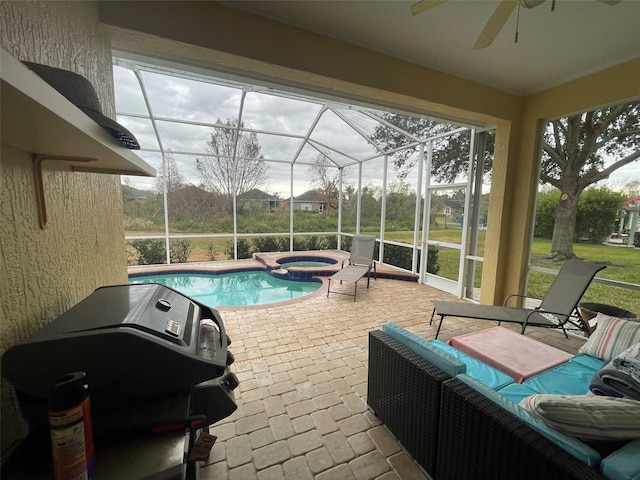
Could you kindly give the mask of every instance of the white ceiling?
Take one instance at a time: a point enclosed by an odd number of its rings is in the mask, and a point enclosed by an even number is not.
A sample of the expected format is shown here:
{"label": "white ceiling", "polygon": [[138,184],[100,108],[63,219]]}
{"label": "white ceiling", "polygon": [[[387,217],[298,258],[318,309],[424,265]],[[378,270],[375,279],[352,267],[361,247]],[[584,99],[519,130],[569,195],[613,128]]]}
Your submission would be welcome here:
{"label": "white ceiling", "polygon": [[485,49],[472,51],[474,43],[498,4],[500,0],[451,0],[416,16],[411,15],[410,8],[414,1],[395,0],[377,1],[332,1],[300,0],[294,1],[248,1],[224,2],[231,6],[349,42],[515,94],[527,95],[640,56],[640,0],[623,0],[613,7],[597,0],[557,0],[552,13],[550,0],[532,9],[520,8],[518,42],[514,44],[517,10],[513,13],[492,45]]}

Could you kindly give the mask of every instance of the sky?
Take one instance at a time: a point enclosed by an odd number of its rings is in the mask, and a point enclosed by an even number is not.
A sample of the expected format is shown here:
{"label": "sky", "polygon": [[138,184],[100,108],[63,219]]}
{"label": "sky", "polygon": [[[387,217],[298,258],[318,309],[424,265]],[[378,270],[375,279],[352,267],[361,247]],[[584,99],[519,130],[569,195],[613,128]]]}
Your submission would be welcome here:
{"label": "sky", "polygon": [[[242,111],[242,122],[245,127],[255,130],[265,159],[274,160],[269,163],[268,183],[260,189],[283,198],[289,198],[291,183],[291,162],[295,157],[293,194],[299,195],[314,187],[308,164],[319,154],[318,150],[307,144],[297,153],[303,143],[302,137],[309,135],[317,147],[329,146],[335,150],[330,156],[342,166],[377,155],[377,151],[360,133],[371,136],[378,122],[362,113],[364,109],[380,116],[380,111],[290,94],[284,94],[262,86],[244,85],[246,93],[243,102],[240,84],[221,80],[217,84],[200,75],[185,74],[186,78],[143,67],[139,72],[161,140],[156,136],[138,79],[132,70],[116,65],[114,73],[117,120],[136,136],[142,149],[134,152],[161,172],[160,141],[165,151],[172,151],[173,158],[186,181],[195,185],[201,184],[201,178],[195,168],[195,160],[204,155],[214,124],[227,119],[236,119]],[[382,186],[383,160],[379,158],[363,163],[362,185]],[[606,185],[614,188],[623,184],[630,179],[640,180],[640,160],[613,173]],[[154,190],[156,179],[130,176],[124,180],[133,187],[148,190]],[[345,168],[345,183],[357,187],[358,165]],[[415,166],[405,180],[414,190],[417,185],[418,170]],[[390,161],[388,183],[399,181]],[[331,108],[319,115],[325,105]],[[451,124],[450,129],[459,128]]]}

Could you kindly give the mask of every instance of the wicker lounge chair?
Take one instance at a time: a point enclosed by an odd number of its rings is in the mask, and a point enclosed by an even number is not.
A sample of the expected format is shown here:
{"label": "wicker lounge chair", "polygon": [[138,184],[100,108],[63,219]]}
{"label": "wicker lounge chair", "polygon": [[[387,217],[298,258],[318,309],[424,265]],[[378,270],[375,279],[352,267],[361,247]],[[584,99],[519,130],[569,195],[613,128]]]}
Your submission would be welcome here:
{"label": "wicker lounge chair", "polygon": [[369,288],[371,271],[373,269],[375,278],[377,277],[376,266],[373,259],[376,239],[374,235],[354,235],[349,259],[344,260],[340,271],[328,278],[328,283],[327,298],[331,292],[346,295],[352,294],[331,290],[331,282],[337,280],[341,283],[344,281],[355,283],[355,287],[353,296],[355,302],[357,294],[357,282],[366,275],[367,277],[367,288]]}
{"label": "wicker lounge chair", "polygon": [[522,335],[528,326],[551,328],[561,328],[566,336],[565,324],[569,323],[589,335],[590,331],[577,308],[578,303],[598,271],[605,269],[604,265],[574,259],[566,262],[561,268],[539,306],[535,308],[520,308],[507,306],[511,298],[537,298],[516,294],[508,296],[505,300],[503,306],[480,305],[468,303],[455,302],[433,301],[434,309],[430,321],[431,325],[436,312],[441,317],[435,337],[438,337],[444,317],[451,316],[489,320],[522,324]]}

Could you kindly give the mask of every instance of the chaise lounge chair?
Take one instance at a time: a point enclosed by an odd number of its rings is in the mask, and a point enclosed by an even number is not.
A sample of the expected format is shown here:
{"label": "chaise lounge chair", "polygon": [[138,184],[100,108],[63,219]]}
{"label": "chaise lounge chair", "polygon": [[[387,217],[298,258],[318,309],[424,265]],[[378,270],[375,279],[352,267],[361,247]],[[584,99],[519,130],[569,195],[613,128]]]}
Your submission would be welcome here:
{"label": "chaise lounge chair", "polygon": [[[351,295],[351,294],[330,289],[332,280],[339,280],[341,284],[344,281],[355,283],[354,298],[354,302],[356,301],[357,291],[357,283],[362,277],[367,276],[367,288],[369,288],[371,269],[374,271],[374,278],[377,278],[376,266],[373,259],[376,237],[373,235],[354,235],[349,259],[345,259],[342,263],[341,270],[328,278],[328,283],[327,298],[331,292],[346,295]],[[344,264],[348,260],[348,265]]]}
{"label": "chaise lounge chair", "polygon": [[522,324],[522,335],[528,326],[551,328],[561,328],[567,338],[565,326],[568,323],[584,331],[589,335],[590,331],[577,308],[578,303],[598,271],[605,269],[604,265],[573,259],[566,262],[561,268],[539,306],[535,308],[520,308],[506,306],[511,298],[538,298],[524,295],[510,294],[504,301],[503,306],[481,305],[456,302],[434,301],[434,308],[430,322],[430,326],[436,313],[441,317],[435,337],[437,340],[444,317],[451,316],[489,320]]}

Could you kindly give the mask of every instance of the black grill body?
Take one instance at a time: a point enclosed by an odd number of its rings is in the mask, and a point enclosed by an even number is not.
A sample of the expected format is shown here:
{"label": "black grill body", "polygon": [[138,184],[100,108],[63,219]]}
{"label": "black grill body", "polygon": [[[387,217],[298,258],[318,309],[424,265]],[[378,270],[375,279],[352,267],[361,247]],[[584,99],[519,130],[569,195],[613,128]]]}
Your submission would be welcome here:
{"label": "black grill body", "polygon": [[[145,411],[145,405],[158,404],[177,396],[190,398],[188,416],[204,416],[209,425],[227,416],[236,409],[233,392],[236,382],[228,367],[233,358],[227,348],[230,343],[218,312],[168,287],[157,284],[128,284],[101,287],[75,306],[26,340],[8,349],[2,357],[3,374],[15,388],[26,420],[34,427],[46,422],[46,400],[50,389],[57,379],[70,372],[83,371],[87,374],[93,411],[99,420],[101,413],[134,407]],[[145,428],[154,420],[146,418]]]}

